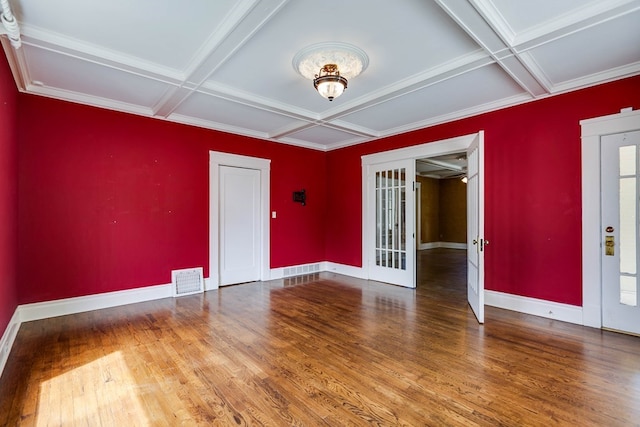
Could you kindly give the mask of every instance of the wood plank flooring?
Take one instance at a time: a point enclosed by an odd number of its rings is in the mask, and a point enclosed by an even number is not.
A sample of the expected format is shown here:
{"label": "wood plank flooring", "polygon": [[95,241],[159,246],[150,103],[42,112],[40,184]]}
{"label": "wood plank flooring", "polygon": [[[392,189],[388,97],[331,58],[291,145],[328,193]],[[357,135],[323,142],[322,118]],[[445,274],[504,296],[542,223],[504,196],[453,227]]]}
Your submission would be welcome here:
{"label": "wood plank flooring", "polygon": [[466,302],[464,251],[443,249],[420,251],[419,287],[415,290],[324,273],[293,279],[237,285],[199,295],[143,303],[26,323],[22,325],[0,383],[0,426],[170,426],[181,425],[362,426],[550,425],[593,426],[640,425],[640,338],[486,307],[486,325],[478,325]]}

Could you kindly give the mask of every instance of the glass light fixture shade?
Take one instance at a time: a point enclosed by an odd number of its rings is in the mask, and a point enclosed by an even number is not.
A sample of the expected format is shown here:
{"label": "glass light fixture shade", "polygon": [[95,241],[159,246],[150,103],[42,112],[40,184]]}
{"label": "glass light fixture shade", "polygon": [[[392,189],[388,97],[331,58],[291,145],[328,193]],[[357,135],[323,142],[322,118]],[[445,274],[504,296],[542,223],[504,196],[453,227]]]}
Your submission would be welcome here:
{"label": "glass light fixture shade", "polygon": [[339,97],[344,91],[347,87],[347,81],[344,77],[337,75],[324,75],[314,79],[314,86],[320,95],[325,98],[331,101],[335,98]]}

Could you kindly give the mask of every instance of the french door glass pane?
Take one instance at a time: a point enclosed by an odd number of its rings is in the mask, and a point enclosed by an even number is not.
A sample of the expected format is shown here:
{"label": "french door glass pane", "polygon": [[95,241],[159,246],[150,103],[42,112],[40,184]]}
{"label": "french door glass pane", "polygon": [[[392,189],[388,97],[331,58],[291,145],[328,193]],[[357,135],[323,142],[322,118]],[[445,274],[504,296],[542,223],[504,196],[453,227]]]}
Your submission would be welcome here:
{"label": "french door glass pane", "polygon": [[635,175],[636,173],[636,145],[631,145],[629,146],[624,146],[619,148],[620,170],[620,176]]}
{"label": "french door glass pane", "polygon": [[636,274],[636,247],[637,243],[636,220],[636,177],[631,178],[624,178],[620,179],[620,230],[619,234],[620,244],[620,271],[629,274]]}
{"label": "french door glass pane", "polygon": [[620,173],[619,190],[619,210],[620,214],[619,223],[620,277],[620,303],[630,306],[637,306],[637,247],[638,243],[637,216],[637,202],[638,198],[637,187],[637,145],[619,147],[619,169]]}
{"label": "french door glass pane", "polygon": [[637,306],[637,278],[634,276],[620,276],[620,303],[630,306]]}
{"label": "french door glass pane", "polygon": [[376,212],[376,265],[390,268],[405,269],[406,249],[405,221],[406,215],[405,209],[406,205],[406,172],[404,168],[376,172],[375,176]]}

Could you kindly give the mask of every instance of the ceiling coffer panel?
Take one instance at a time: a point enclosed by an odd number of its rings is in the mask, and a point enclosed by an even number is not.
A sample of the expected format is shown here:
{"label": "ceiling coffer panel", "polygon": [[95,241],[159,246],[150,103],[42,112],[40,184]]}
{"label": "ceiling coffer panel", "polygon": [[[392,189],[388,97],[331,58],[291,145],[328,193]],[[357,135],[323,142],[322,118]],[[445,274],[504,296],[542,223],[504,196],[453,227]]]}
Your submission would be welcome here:
{"label": "ceiling coffer panel", "polygon": [[324,146],[328,149],[349,145],[364,140],[362,136],[352,133],[324,126],[313,126],[297,132],[287,135],[285,139],[300,144],[304,142],[310,142],[319,146]]}
{"label": "ceiling coffer panel", "polygon": [[297,125],[301,126],[306,123],[290,117],[239,103],[203,93],[194,93],[175,110],[173,114],[185,117],[192,117],[206,122],[224,124],[228,125],[232,128],[243,129],[252,129],[265,136],[285,126]]}
{"label": "ceiling coffer panel", "polygon": [[301,77],[292,66],[292,60],[296,53],[308,46],[319,42],[334,41],[346,42],[365,50],[370,59],[369,67],[363,74],[350,82],[348,89],[350,99],[355,99],[433,67],[474,51],[479,48],[467,34],[452,23],[451,19],[434,3],[419,0],[401,1],[401,7],[390,7],[387,1],[356,0],[340,3],[340,13],[335,14],[332,8],[317,7],[317,2],[305,0],[286,3],[285,7],[263,27],[209,78],[213,81],[253,93],[260,96],[320,113],[334,107],[314,93],[312,82]]}
{"label": "ceiling coffer panel", "polygon": [[[162,0],[56,0],[9,0],[22,38],[22,48],[15,49],[3,33],[3,46],[21,91],[271,140],[325,151],[371,140],[597,84],[640,74],[640,0],[549,0],[527,1],[495,0],[394,0],[351,0],[332,7],[320,7],[312,0],[193,0],[181,3]],[[365,52],[369,64],[362,74],[349,79],[344,93],[330,102],[315,91],[312,78],[304,78],[294,69],[293,60],[299,51],[321,42],[349,44]]]}
{"label": "ceiling coffer panel", "polygon": [[31,83],[36,91],[41,88],[52,89],[58,92],[64,99],[87,98],[95,97],[96,105],[105,105],[111,101],[151,109],[161,98],[166,91],[173,87],[168,83],[97,64],[93,62],[31,46],[25,43],[21,49],[29,65]]}
{"label": "ceiling coffer panel", "polygon": [[173,69],[183,70],[207,42],[220,29],[236,7],[237,2],[233,0],[191,0],[186,4],[164,0],[112,0],[108,1],[88,0],[64,0],[54,1],[21,0],[13,2],[19,19],[27,31],[30,26],[44,31],[62,35],[95,46],[96,50],[113,51]]}
{"label": "ceiling coffer panel", "polygon": [[[505,77],[505,72],[498,66],[494,64],[477,69],[424,87],[365,110],[356,112],[342,118],[346,121],[381,132],[390,129],[400,128],[409,123],[420,123],[435,117],[451,120],[460,112],[475,108],[489,103],[508,104],[513,97],[529,97],[516,83]],[[464,97],[450,97],[451,90],[465,93]],[[477,81],[482,81],[483,85],[478,85]],[[395,114],[388,114],[391,110]]]}
{"label": "ceiling coffer panel", "polygon": [[[597,76],[605,73],[609,70],[613,70],[633,64],[640,65],[640,10],[617,19],[601,23],[531,49],[529,53],[539,68],[545,70],[545,74],[553,85],[561,85],[566,82],[591,76]],[[625,43],[624,40],[635,40],[636,44]],[[621,41],[620,43],[611,43],[612,38]]]}

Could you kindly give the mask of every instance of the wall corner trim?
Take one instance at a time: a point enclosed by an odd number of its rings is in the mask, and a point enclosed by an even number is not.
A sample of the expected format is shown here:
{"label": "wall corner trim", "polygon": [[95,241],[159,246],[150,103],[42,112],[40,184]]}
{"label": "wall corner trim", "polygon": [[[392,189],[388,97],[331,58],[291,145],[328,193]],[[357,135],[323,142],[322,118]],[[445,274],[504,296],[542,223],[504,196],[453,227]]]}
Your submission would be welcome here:
{"label": "wall corner trim", "polygon": [[583,325],[583,311],[582,307],[550,301],[489,290],[485,290],[485,304],[494,307],[542,317],[580,325]]}

